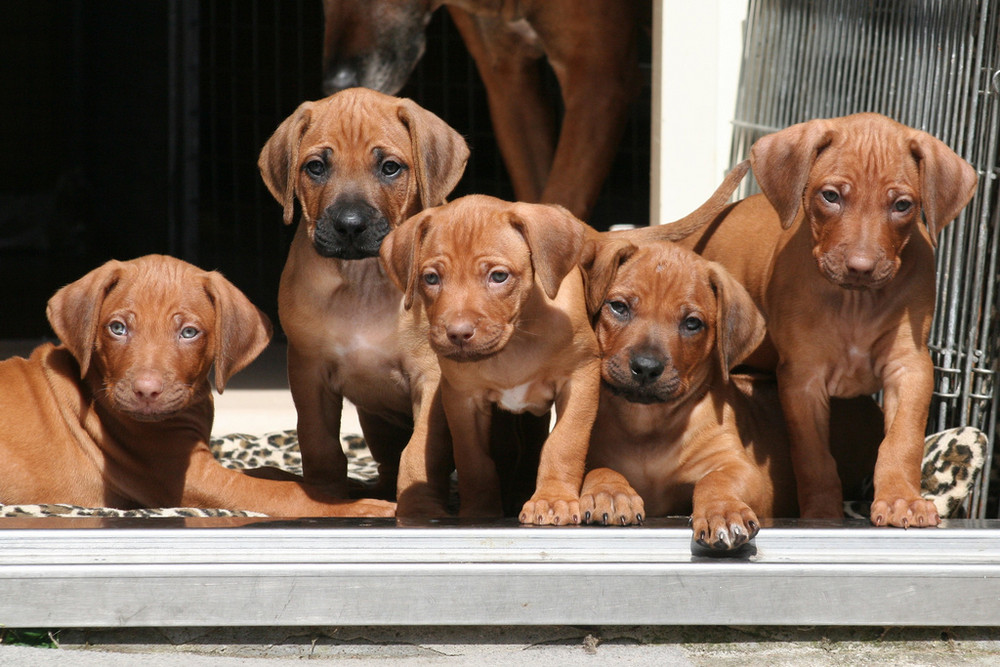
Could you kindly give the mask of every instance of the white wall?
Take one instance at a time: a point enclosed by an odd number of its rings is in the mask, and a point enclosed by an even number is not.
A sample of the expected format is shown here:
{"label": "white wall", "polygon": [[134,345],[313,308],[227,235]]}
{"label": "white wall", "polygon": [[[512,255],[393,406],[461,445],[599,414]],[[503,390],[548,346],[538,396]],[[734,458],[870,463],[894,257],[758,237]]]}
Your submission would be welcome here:
{"label": "white wall", "polygon": [[748,0],[654,0],[653,39],[651,162],[651,223],[656,224],[677,219],[695,209],[714,191],[727,170],[742,47],[742,32]]}

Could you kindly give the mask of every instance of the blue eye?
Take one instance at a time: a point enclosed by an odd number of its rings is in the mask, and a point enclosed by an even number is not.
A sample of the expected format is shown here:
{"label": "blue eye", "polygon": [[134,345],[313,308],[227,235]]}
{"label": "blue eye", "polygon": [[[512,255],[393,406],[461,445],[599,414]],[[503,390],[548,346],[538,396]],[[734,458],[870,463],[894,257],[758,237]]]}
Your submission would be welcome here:
{"label": "blue eye", "polygon": [[896,201],[893,207],[895,211],[902,213],[908,211],[913,205],[911,201],[902,199]]}
{"label": "blue eye", "polygon": [[825,190],[820,193],[826,202],[831,203],[836,203],[839,201],[840,197],[839,193],[833,190]]}
{"label": "blue eye", "polygon": [[120,337],[126,335],[128,331],[127,327],[125,323],[119,320],[113,320],[107,325],[110,332],[115,336]]}
{"label": "blue eye", "polygon": [[200,331],[196,328],[192,326],[185,326],[180,332],[180,337],[184,339],[192,339],[196,337],[200,334]]}
{"label": "blue eye", "polygon": [[439,275],[433,272],[428,272],[424,274],[422,278],[425,284],[432,286],[440,285],[440,279]]}
{"label": "blue eye", "polygon": [[498,284],[501,284],[507,281],[509,277],[509,273],[501,270],[496,270],[490,273],[489,278],[490,282]]}

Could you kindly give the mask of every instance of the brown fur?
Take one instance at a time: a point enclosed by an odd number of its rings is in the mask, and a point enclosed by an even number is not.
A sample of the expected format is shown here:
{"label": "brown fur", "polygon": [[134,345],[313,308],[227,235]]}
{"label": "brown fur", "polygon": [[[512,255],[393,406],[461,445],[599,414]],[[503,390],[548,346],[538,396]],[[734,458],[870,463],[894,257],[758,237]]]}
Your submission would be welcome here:
{"label": "brown fur", "polygon": [[515,413],[545,414],[555,404],[558,420],[542,448],[535,491],[520,511],[521,522],[544,524],[578,523],[580,518],[578,497],[589,431],[597,406],[598,375],[596,342],[584,308],[583,279],[575,263],[589,228],[560,207],[509,203],[483,196],[468,196],[413,217],[386,238],[381,255],[390,274],[405,294],[405,303],[425,314],[431,346],[437,354],[441,369],[441,402],[451,432],[459,483],[461,516],[497,516],[501,514],[500,479],[489,453],[489,432],[493,405]]}
{"label": "brown fur", "polygon": [[248,365],[268,343],[271,323],[235,287],[216,272],[206,272],[172,257],[152,255],[127,262],[111,261],[58,291],[49,301],[48,317],[63,346],[42,345],[27,359],[15,358],[0,362],[0,449],[5,465],[0,491],[0,503],[62,503],[123,508],[186,506],[248,510],[281,516],[393,516],[394,505],[383,501],[342,501],[300,482],[258,479],[220,466],[208,448],[213,412],[209,373],[214,363],[215,384],[221,393],[231,375]]}
{"label": "brown fur", "polygon": [[[587,219],[609,171],[625,124],[628,107],[639,92],[638,40],[641,18],[649,13],[649,3],[594,0],[325,0],[324,71],[324,88],[328,93],[350,86],[363,86],[394,94],[401,88],[424,50],[424,29],[433,11],[445,4],[476,64],[486,89],[494,132],[519,201],[559,203],[581,218]],[[565,113],[560,127],[546,92],[537,62],[546,56],[558,80]]]}
{"label": "brown fur", "polygon": [[[796,495],[783,419],[773,378],[730,373],[764,336],[764,320],[746,291],[722,267],[672,243],[600,242],[583,253],[589,274],[600,277],[588,285],[589,299],[595,305],[595,328],[601,350],[601,403],[593,429],[581,505],[586,521],[619,524],[640,523],[645,517],[690,514],[696,542],[719,550],[739,547],[757,534],[761,518],[797,516]],[[880,435],[878,409],[869,398],[842,408],[855,427],[851,443],[872,453]]]}
{"label": "brown fur", "polygon": [[[432,395],[437,382],[437,363],[424,338],[406,333],[413,327],[401,326],[401,294],[380,268],[377,256],[383,237],[408,217],[429,206],[440,204],[460,179],[469,153],[462,137],[439,118],[410,101],[362,89],[350,89],[316,102],[306,102],[281,124],[261,151],[259,166],[265,183],[284,209],[284,221],[291,224],[297,201],[302,213],[279,286],[279,316],[288,340],[288,379],[298,415],[298,431],[306,480],[342,496],[347,493],[347,462],[339,439],[343,399],[357,406],[363,434],[380,467],[378,494],[391,499],[396,491],[397,476],[402,490],[447,485],[447,472],[432,480],[437,468],[447,469],[450,454],[415,450],[401,454],[412,436],[413,415],[428,407],[421,397]],[[409,498],[401,501],[401,513],[412,510]]]}
{"label": "brown fur", "polygon": [[[682,242],[725,266],[747,289],[768,320],[768,336],[746,363],[776,373],[791,439],[800,506],[805,517],[841,517],[841,486],[828,440],[830,397],[860,396],[884,390],[886,436],[879,449],[871,517],[875,525],[932,526],[940,521],[932,503],[920,498],[920,468],[924,433],[934,381],[927,341],[935,302],[934,244],[938,233],[963,209],[976,189],[976,175],[972,167],[936,138],[874,113],[802,123],[762,138],[752,147],[751,164],[763,192],[735,205],[701,233]],[[928,227],[919,224],[922,211]]]}

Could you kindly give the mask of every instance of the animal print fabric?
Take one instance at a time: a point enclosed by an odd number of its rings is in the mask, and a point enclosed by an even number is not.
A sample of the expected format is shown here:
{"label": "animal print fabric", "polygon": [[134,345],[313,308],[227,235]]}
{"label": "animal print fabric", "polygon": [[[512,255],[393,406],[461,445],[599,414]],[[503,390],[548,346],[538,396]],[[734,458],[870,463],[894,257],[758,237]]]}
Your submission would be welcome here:
{"label": "animal print fabric", "polygon": [[[926,438],[922,483],[924,496],[933,500],[942,517],[963,517],[964,504],[982,471],[989,443],[984,433],[972,427],[960,427],[935,434]],[[242,469],[272,466],[301,475],[301,459],[295,430],[289,430],[262,435],[234,434],[212,440],[210,444],[213,453],[222,464],[233,469]],[[61,504],[43,505],[0,505],[0,517],[140,517],[144,518],[237,517],[265,516],[254,512],[205,508],[162,508],[127,510],[108,508],[90,508]],[[344,437],[350,477],[363,482],[373,482],[377,476],[377,467],[362,437],[354,435]],[[869,497],[845,502],[845,515],[849,517],[868,518]]]}

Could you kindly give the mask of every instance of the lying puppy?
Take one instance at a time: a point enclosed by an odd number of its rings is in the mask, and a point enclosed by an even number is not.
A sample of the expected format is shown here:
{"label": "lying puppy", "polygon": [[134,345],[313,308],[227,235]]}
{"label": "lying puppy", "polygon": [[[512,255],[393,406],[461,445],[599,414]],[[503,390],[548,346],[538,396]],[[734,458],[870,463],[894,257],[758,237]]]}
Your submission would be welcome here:
{"label": "lying puppy", "polygon": [[935,303],[935,264],[933,250],[938,233],[956,217],[972,196],[978,180],[974,169],[938,139],[875,113],[804,122],[759,139],[751,150],[751,165],[763,193],[740,202],[704,231],[685,240],[684,245],[725,266],[745,286],[767,319],[768,337],[746,362],[760,370],[775,370],[791,440],[801,511],[808,518],[842,517],[841,483],[829,444],[830,398],[868,395],[884,390],[885,434],[874,470],[875,496],[870,516],[873,525],[934,526],[940,521],[934,505],[920,496],[920,470],[926,426],[935,375],[927,344]]}
{"label": "lying puppy", "polygon": [[214,383],[221,393],[230,377],[251,362],[270,341],[271,323],[226,278],[171,257],[152,255],[126,262],[111,261],[59,290],[48,303],[48,319],[64,345],[42,344],[28,359],[14,358],[0,362],[0,455],[5,465],[0,486],[0,502],[22,504],[60,503],[121,508],[184,506],[249,510],[277,516],[393,516],[394,504],[376,500],[343,501],[327,496],[300,482],[259,479],[220,466],[208,448],[214,409],[209,377],[214,362]]}
{"label": "lying puppy", "polygon": [[[301,106],[279,126],[260,153],[259,166],[265,184],[284,209],[284,223],[291,224],[297,201],[302,213],[279,284],[279,318],[288,339],[288,380],[298,415],[297,429],[306,481],[342,497],[347,491],[347,461],[339,438],[344,398],[356,405],[363,435],[379,466],[378,496],[394,498],[398,474],[401,489],[427,486],[432,467],[450,467],[450,462],[437,462],[433,452],[411,450],[400,457],[411,436],[414,415],[419,413],[424,386],[436,386],[437,364],[424,338],[399,336],[401,294],[379,267],[378,252],[384,235],[424,208],[440,204],[462,176],[469,152],[462,137],[438,117],[409,101],[357,87]],[[404,514],[410,499],[404,499]]]}
{"label": "lying puppy", "polygon": [[[601,402],[591,436],[587,474],[581,495],[581,507],[586,522],[641,523],[643,517],[690,513],[695,540],[705,546],[725,550],[743,545],[759,531],[760,517],[797,516],[796,496],[785,430],[773,380],[729,374],[765,337],[764,320],[745,289],[720,266],[672,243],[635,244],[623,239],[604,239],[587,245],[582,263],[589,275],[587,297],[601,351]],[[880,436],[878,407],[871,401],[853,407],[852,432],[847,438],[858,450],[868,449],[871,461]]]}
{"label": "lying puppy", "polygon": [[404,291],[404,305],[425,311],[430,345],[437,354],[441,370],[440,398],[451,434],[457,471],[461,516],[502,516],[501,482],[489,450],[490,415],[494,405],[511,412],[545,415],[554,403],[558,418],[541,451],[534,493],[518,515],[523,523],[557,524],[580,523],[579,493],[589,432],[596,411],[599,379],[597,344],[584,307],[583,279],[576,263],[585,238],[593,231],[559,206],[513,204],[475,194],[416,215],[386,237],[380,254],[391,278]]}

